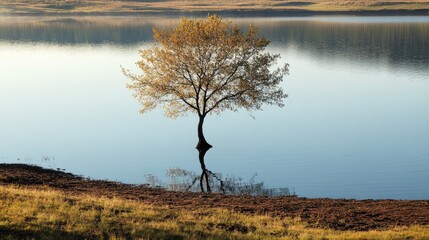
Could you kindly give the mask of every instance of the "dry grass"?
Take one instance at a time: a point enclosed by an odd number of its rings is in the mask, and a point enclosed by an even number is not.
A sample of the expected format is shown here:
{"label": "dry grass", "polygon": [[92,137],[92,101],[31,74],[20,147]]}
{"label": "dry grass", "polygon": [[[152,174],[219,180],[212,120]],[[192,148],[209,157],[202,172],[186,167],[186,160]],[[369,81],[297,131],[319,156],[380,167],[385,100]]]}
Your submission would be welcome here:
{"label": "dry grass", "polygon": [[120,198],[109,198],[78,194],[72,195],[46,188],[36,190],[13,186],[0,186],[0,235],[0,239],[136,239],[429,239],[429,226],[398,227],[390,230],[361,232],[353,231],[337,231],[326,229],[311,228],[298,219],[278,218],[268,216],[239,214],[232,211],[218,208],[212,208],[204,210],[185,210],[171,209],[167,206],[153,206],[134,200],[128,200]]}
{"label": "dry grass", "polygon": [[139,13],[156,12],[205,11],[246,10],[266,11],[289,10],[302,10],[322,12],[327,11],[345,12],[350,11],[372,11],[395,10],[429,10],[429,0],[325,0],[221,0],[213,0],[209,1],[195,0],[146,0],[144,1],[134,0],[37,0],[0,0],[0,13],[67,13],[71,14],[82,13]]}

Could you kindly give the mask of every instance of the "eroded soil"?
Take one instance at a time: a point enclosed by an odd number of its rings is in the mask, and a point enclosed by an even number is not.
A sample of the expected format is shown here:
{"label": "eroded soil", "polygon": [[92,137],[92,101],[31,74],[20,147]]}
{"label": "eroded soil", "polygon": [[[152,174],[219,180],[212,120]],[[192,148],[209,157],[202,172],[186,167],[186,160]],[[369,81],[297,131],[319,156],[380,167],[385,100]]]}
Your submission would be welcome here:
{"label": "eroded soil", "polygon": [[369,200],[335,199],[322,198],[318,199],[301,198],[296,196],[271,198],[265,197],[237,196],[218,194],[209,194],[165,191],[160,189],[150,188],[143,185],[132,185],[109,181],[92,180],[64,172],[21,164],[0,164],[0,185],[12,184],[29,187],[38,187],[42,186],[74,194],[86,194],[111,197],[119,197],[138,200],[148,204],[167,206],[173,208],[195,209],[219,207],[228,209],[247,214],[266,214],[279,217],[298,217],[314,226],[330,228],[341,230],[362,230],[385,229],[397,226],[406,226],[420,224],[429,224],[429,200]]}

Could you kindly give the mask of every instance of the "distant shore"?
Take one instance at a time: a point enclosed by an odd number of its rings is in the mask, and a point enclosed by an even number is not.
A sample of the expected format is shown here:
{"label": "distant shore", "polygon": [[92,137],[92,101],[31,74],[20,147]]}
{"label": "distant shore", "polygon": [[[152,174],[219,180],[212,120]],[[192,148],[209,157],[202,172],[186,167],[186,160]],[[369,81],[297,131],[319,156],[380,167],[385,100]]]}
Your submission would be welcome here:
{"label": "distant shore", "polygon": [[401,1],[395,0],[358,0],[354,1],[336,0],[266,0],[262,1],[254,0],[238,0],[234,1],[222,0],[215,0],[208,2],[193,0],[154,0],[142,1],[120,0],[105,1],[93,0],[69,0],[61,1],[39,0],[18,0],[14,1],[0,0],[0,15],[37,16],[51,15],[58,16],[126,16],[132,15],[145,16],[159,15],[186,16],[206,16],[209,14],[216,14],[229,17],[241,17],[304,16],[327,15],[384,16],[429,16],[429,0],[405,0]]}
{"label": "distant shore", "polygon": [[131,16],[135,17],[142,16],[160,16],[179,17],[183,16],[194,17],[203,17],[216,14],[225,17],[299,17],[322,16],[429,16],[429,9],[405,10],[407,9],[393,9],[389,10],[362,10],[340,11],[322,11],[300,10],[230,10],[208,11],[170,11],[138,12],[66,12],[56,13],[50,12],[42,13],[44,12],[30,13],[32,12],[24,13],[5,13],[0,12],[0,17],[3,16],[63,16],[67,17],[92,16]]}

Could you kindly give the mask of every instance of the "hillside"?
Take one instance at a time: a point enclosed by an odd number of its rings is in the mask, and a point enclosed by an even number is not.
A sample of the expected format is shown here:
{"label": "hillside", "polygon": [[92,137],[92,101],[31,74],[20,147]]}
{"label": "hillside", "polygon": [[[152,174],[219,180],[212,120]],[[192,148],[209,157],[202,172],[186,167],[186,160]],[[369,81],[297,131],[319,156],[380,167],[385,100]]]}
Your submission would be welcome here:
{"label": "hillside", "polygon": [[7,14],[100,14],[114,15],[139,14],[145,13],[150,14],[158,13],[169,14],[199,14],[206,15],[208,12],[235,15],[264,15],[268,16],[277,15],[301,15],[324,14],[374,14],[383,15],[388,14],[425,15],[429,15],[429,0],[357,0],[353,1],[345,0],[334,0],[332,1],[324,0],[237,0],[233,1],[223,0],[201,1],[203,0],[149,0],[145,1],[137,0],[28,0],[0,0],[0,13]]}

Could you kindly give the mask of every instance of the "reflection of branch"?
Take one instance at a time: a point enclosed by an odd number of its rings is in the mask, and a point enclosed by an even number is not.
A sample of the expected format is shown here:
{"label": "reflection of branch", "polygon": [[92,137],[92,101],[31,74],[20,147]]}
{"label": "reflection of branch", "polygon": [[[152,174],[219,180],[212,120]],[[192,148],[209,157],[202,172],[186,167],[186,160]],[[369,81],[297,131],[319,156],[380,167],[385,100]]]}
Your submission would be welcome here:
{"label": "reflection of branch", "polygon": [[206,170],[207,172],[216,179],[220,182],[220,190],[223,191],[221,192],[225,194],[227,192],[225,192],[223,180],[214,173],[207,169]]}
{"label": "reflection of branch", "polygon": [[295,195],[295,191],[291,192],[288,188],[266,188],[263,182],[259,182],[255,181],[257,174],[253,174],[250,179],[246,182],[240,177],[227,176],[223,178],[221,173],[215,173],[209,170],[205,171],[207,175],[204,174],[202,177],[194,172],[178,168],[171,168],[173,169],[168,169],[166,175],[170,177],[170,184],[167,185],[155,176],[150,174],[145,174],[146,183],[151,187],[160,188],[175,191],[198,191],[197,185],[198,181],[202,179],[205,180],[206,175],[210,179],[209,182],[213,187],[214,192],[226,194],[243,195],[276,197],[277,196],[286,196]]}
{"label": "reflection of branch", "polygon": [[186,191],[189,191],[193,186],[199,179],[199,177],[194,177],[194,178],[191,184],[187,187]]}

